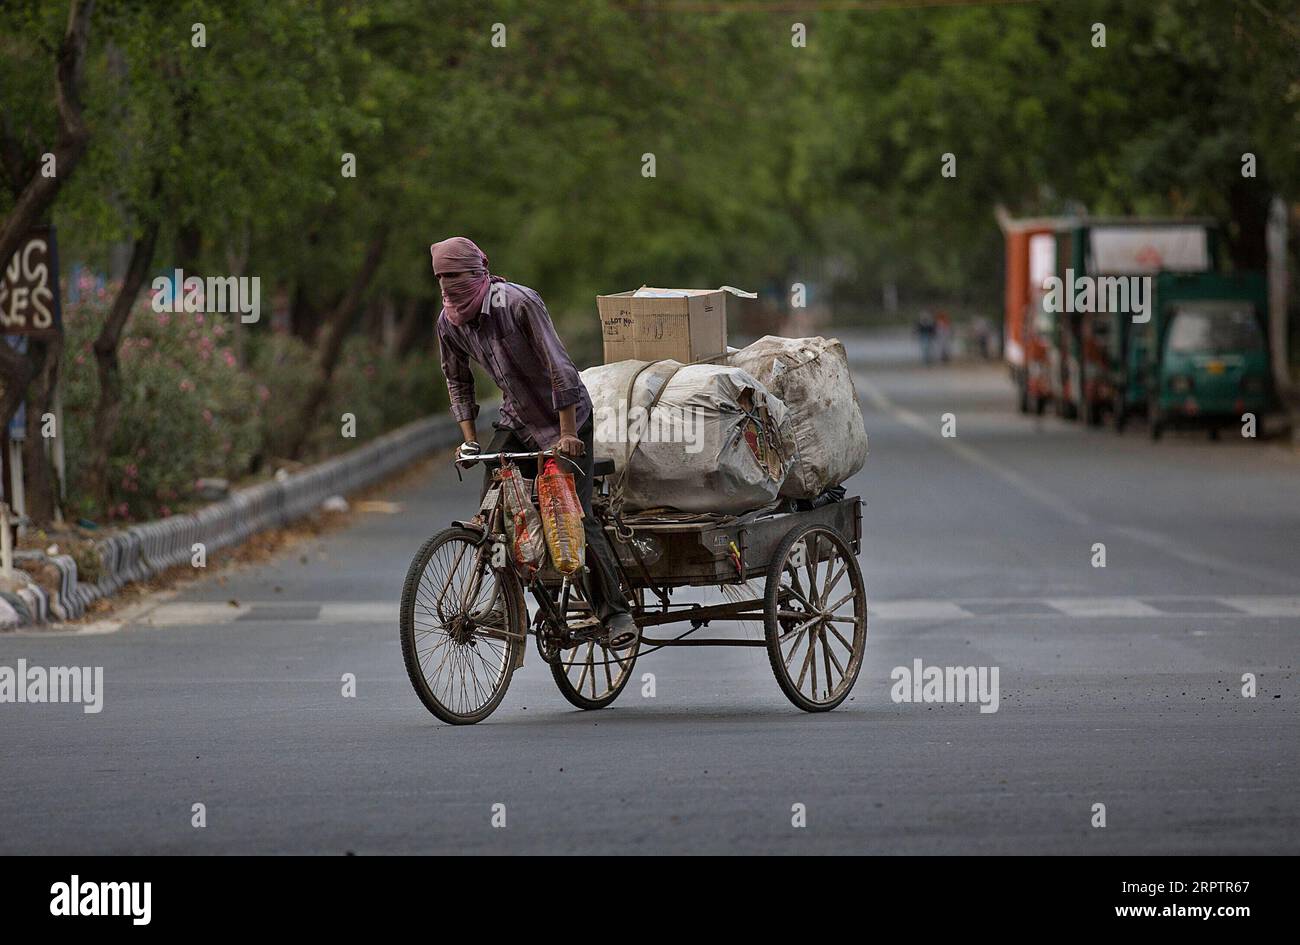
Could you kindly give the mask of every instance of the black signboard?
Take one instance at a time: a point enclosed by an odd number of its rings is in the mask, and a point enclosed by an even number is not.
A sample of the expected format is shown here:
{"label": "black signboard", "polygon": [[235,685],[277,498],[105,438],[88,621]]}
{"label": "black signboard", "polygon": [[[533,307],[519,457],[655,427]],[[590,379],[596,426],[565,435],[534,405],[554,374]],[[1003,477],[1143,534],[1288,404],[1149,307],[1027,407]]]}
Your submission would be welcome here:
{"label": "black signboard", "polygon": [[0,333],[16,335],[41,336],[55,335],[61,331],[61,301],[59,288],[56,234],[54,226],[38,226],[29,231],[28,236],[0,274]]}

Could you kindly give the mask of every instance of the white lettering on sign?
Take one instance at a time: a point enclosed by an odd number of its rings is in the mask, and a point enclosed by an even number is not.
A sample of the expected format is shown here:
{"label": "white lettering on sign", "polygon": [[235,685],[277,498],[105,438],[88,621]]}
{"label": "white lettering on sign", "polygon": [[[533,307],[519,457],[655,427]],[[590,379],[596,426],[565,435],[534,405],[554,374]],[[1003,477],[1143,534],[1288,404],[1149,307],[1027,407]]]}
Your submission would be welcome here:
{"label": "white lettering on sign", "polygon": [[50,268],[50,248],[47,234],[39,234],[31,237],[14,255],[5,268],[0,283],[0,324],[6,332],[16,333],[48,330],[54,327],[54,298]]}

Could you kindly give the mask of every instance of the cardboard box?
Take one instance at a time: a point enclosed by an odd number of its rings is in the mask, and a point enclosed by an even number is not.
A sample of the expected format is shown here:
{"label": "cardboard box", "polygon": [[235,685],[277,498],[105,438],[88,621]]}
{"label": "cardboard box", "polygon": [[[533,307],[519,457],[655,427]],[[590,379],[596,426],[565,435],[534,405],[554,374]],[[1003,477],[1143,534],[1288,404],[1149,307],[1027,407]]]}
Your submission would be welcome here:
{"label": "cardboard box", "polygon": [[604,347],[604,360],[606,364],[629,359],[652,361],[670,359],[686,363],[713,357],[724,353],[727,348],[727,316],[729,306],[733,311],[741,299],[756,299],[756,294],[726,286],[715,289],[662,289],[643,286],[641,289],[597,297]]}

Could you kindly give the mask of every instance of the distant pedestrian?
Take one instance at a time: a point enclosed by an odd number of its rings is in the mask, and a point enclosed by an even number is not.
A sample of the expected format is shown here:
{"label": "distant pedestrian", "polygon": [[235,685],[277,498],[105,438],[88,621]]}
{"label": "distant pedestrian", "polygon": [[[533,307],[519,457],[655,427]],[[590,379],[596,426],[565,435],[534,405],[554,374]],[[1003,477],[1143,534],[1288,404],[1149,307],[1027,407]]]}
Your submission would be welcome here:
{"label": "distant pedestrian", "polygon": [[991,356],[992,329],[989,320],[982,316],[975,316],[971,323],[971,333],[975,346],[981,359],[988,360]]}
{"label": "distant pedestrian", "polygon": [[920,346],[922,363],[929,366],[934,360],[934,350],[936,327],[935,319],[928,309],[923,309],[918,316],[915,328]]}
{"label": "distant pedestrian", "polygon": [[947,312],[941,309],[937,314],[935,320],[935,334],[941,362],[947,362],[951,359],[952,337],[952,324]]}

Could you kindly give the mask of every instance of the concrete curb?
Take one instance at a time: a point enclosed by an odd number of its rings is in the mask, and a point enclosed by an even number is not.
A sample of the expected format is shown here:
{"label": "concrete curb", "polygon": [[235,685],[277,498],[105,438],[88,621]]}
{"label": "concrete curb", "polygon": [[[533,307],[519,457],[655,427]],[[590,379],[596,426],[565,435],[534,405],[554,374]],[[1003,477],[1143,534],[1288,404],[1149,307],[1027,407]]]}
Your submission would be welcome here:
{"label": "concrete curb", "polygon": [[[69,555],[47,555],[39,550],[16,553],[16,562],[31,561],[52,564],[60,574],[60,587],[53,595],[34,583],[0,600],[0,629],[80,618],[91,603],[115,593],[128,583],[143,580],[192,559],[194,544],[202,543],[207,553],[242,542],[259,531],[288,524],[316,510],[327,497],[355,492],[438,450],[460,444],[461,436],[457,423],[448,415],[436,415],[393,430],[355,449],[295,473],[234,491],[226,498],[192,512],[133,526],[96,543],[103,566],[103,577],[95,583],[78,581],[76,561]],[[495,419],[496,410],[485,407],[479,417],[480,426]]]}

